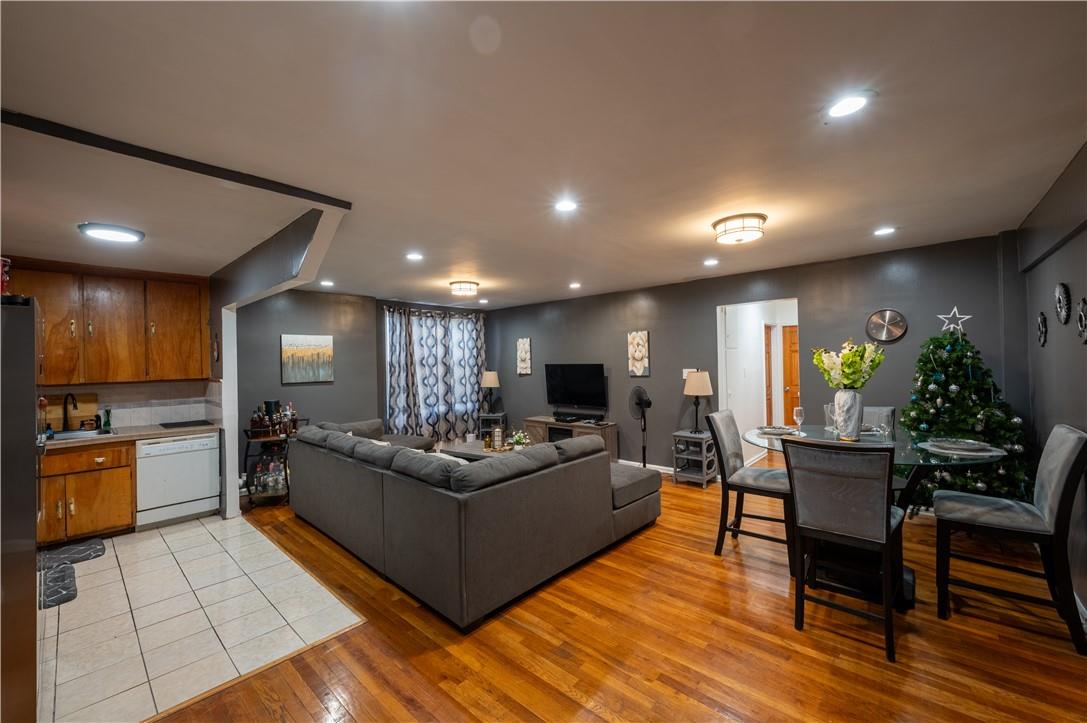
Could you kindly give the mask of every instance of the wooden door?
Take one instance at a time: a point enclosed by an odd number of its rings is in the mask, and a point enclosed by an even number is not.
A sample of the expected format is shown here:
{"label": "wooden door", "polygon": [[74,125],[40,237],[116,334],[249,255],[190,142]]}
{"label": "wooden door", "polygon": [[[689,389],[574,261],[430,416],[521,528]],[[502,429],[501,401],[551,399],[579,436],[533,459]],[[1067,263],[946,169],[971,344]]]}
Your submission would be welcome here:
{"label": "wooden door", "polygon": [[146,290],[147,312],[148,378],[156,380],[183,379],[195,379],[204,376],[203,332],[206,325],[202,317],[201,287],[191,283],[148,280]]}
{"label": "wooden door", "polygon": [[86,382],[112,382],[141,381],[146,379],[145,292],[143,279],[113,278],[83,276],[84,346],[84,376]]}
{"label": "wooden door", "polygon": [[789,424],[793,423],[792,414],[794,408],[800,405],[800,365],[798,325],[782,326],[783,374],[783,395],[785,423]]}
{"label": "wooden door", "polygon": [[77,537],[132,526],[134,522],[133,513],[132,467],[117,467],[109,469],[71,474],[65,477],[67,504],[67,537]]}
{"label": "wooden door", "polygon": [[40,482],[40,514],[37,526],[37,543],[42,544],[63,540],[66,534],[65,517],[65,477],[61,476],[43,477]]}
{"label": "wooden door", "polygon": [[764,325],[764,368],[765,390],[765,424],[770,425],[774,424],[773,403],[773,375],[772,352],[772,333],[773,327],[769,325]]}
{"label": "wooden door", "polygon": [[16,269],[12,274],[11,287],[13,293],[33,297],[37,300],[39,309],[37,350],[38,358],[37,375],[39,384],[48,385],[75,384],[83,381],[83,372],[81,360],[82,336],[82,315],[80,285],[80,277],[75,274]]}

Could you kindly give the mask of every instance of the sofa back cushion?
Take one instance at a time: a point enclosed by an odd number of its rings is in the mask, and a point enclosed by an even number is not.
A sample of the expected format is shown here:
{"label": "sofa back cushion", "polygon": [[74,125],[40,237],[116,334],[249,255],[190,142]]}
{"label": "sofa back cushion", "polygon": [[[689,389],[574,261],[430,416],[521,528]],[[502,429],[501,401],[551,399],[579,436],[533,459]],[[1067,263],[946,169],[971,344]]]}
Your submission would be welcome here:
{"label": "sofa back cushion", "polygon": [[575,437],[559,441],[555,443],[560,464],[572,461],[604,451],[605,447],[603,438],[595,434]]}
{"label": "sofa back cushion", "polygon": [[391,467],[393,471],[416,479],[436,487],[451,489],[450,476],[454,470],[461,468],[460,461],[429,454],[412,449],[402,448],[393,459]]}
{"label": "sofa back cushion", "polygon": [[386,470],[390,469],[394,458],[404,448],[374,441],[364,438],[357,441],[352,453],[356,459],[382,469]]}
{"label": "sofa back cushion", "polygon": [[472,492],[558,465],[558,453],[552,444],[541,444],[516,452],[505,453],[474,462],[454,471],[451,477],[452,490],[459,492]]}
{"label": "sofa back cushion", "polygon": [[324,443],[327,448],[349,457],[353,456],[353,452],[354,448],[360,440],[352,435],[345,433],[331,432]]}
{"label": "sofa back cushion", "polygon": [[297,434],[297,438],[303,441],[320,446],[324,446],[326,440],[332,432],[328,430],[325,430],[313,425],[309,425],[300,428]]}
{"label": "sofa back cushion", "polygon": [[332,422],[322,421],[324,422],[318,422],[316,426],[321,429],[329,431],[341,432],[345,431],[340,424]]}
{"label": "sofa back cushion", "polygon": [[340,431],[349,432],[355,436],[360,438],[381,439],[384,434],[384,422],[380,419],[372,419],[363,421],[349,422],[340,424]]}

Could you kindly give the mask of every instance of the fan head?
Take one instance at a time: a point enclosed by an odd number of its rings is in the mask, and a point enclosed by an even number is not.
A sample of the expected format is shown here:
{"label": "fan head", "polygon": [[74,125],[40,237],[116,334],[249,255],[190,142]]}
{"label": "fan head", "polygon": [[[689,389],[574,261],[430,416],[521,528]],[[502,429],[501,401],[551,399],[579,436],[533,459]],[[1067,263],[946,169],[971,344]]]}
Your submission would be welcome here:
{"label": "fan head", "polygon": [[629,398],[629,406],[632,417],[636,419],[642,419],[645,415],[646,410],[651,407],[652,402],[645,388],[641,386],[635,386],[631,391]]}

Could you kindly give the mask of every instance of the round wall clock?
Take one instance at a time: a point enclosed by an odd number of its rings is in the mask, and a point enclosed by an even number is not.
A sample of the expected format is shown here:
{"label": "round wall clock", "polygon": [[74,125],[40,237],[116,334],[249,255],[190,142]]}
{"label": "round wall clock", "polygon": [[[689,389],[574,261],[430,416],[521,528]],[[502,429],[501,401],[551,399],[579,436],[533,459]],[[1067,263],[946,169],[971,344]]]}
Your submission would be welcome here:
{"label": "round wall clock", "polygon": [[1048,329],[1047,320],[1044,312],[1040,312],[1037,319],[1037,333],[1039,345],[1040,347],[1044,347],[1047,341]]}
{"label": "round wall clock", "polygon": [[1071,301],[1069,288],[1067,284],[1063,283],[1058,283],[1054,290],[1055,298],[1055,308],[1057,320],[1062,324],[1067,324],[1070,318],[1071,312]]}
{"label": "round wall clock", "polygon": [[868,318],[866,325],[866,335],[874,341],[892,343],[897,341],[904,336],[908,328],[906,319],[902,313],[894,309],[882,309],[872,313]]}

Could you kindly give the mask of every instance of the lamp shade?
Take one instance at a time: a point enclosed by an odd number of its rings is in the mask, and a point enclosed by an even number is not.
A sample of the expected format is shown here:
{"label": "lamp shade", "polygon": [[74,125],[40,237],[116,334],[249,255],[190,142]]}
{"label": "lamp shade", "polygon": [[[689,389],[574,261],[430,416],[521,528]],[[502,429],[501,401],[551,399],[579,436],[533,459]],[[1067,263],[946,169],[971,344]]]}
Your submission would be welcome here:
{"label": "lamp shade", "polygon": [[496,388],[500,387],[499,378],[496,371],[489,371],[485,370],[482,376],[481,387],[486,388]]}
{"label": "lamp shade", "polygon": [[685,396],[694,396],[698,397],[709,396],[713,394],[709,372],[703,370],[689,372],[686,379],[683,392]]}

